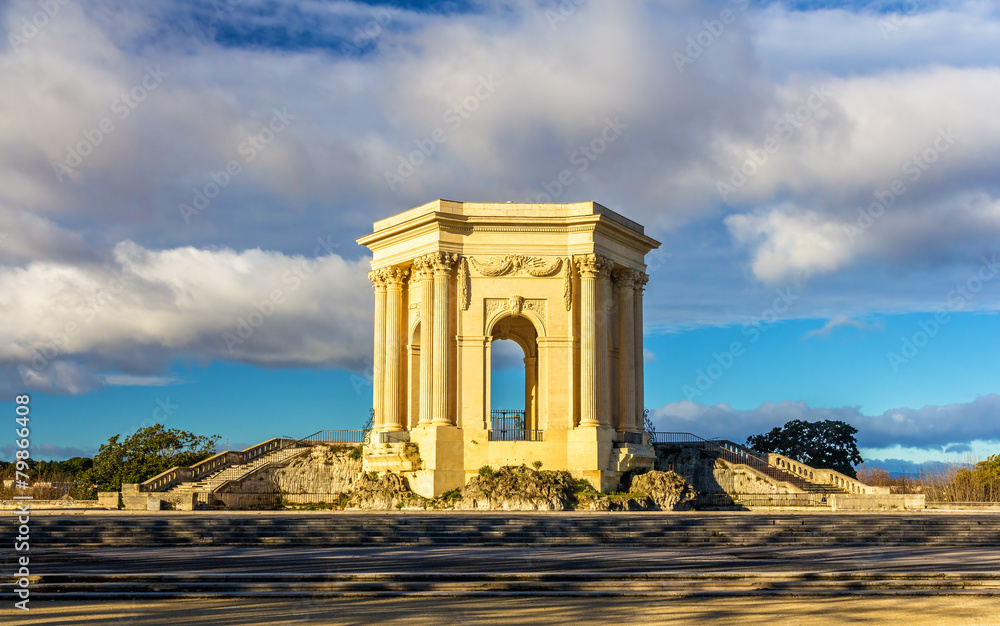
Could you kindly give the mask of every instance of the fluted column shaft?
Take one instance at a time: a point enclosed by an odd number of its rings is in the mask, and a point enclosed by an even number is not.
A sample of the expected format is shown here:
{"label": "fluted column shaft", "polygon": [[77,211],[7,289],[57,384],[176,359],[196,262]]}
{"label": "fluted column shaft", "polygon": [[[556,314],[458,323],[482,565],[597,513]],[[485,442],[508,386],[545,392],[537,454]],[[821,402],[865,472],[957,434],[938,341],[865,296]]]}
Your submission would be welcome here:
{"label": "fluted column shaft", "polygon": [[598,320],[597,337],[597,351],[598,373],[597,384],[599,405],[598,406],[598,420],[602,426],[610,426],[611,418],[611,381],[610,358],[612,319],[613,312],[611,302],[610,268],[611,262],[599,256],[597,257],[599,269],[597,283],[597,291],[599,299],[600,313]]}
{"label": "fluted column shaft", "polygon": [[576,259],[581,283],[580,295],[581,319],[580,412],[580,427],[595,427],[599,426],[598,415],[597,376],[598,372],[597,353],[597,338],[596,309],[597,305],[596,282],[598,271],[595,255],[585,255]]}
{"label": "fluted column shaft", "polygon": [[400,372],[402,321],[402,283],[408,271],[395,268],[387,268],[385,272],[387,293],[386,312],[384,403],[384,430],[396,431],[403,430],[400,400]]}
{"label": "fluted column shaft", "polygon": [[449,399],[448,339],[449,335],[449,281],[451,269],[458,256],[438,252],[434,259],[434,313],[433,352],[433,400],[432,425],[451,425],[451,419],[448,411]]}
{"label": "fluted column shaft", "polygon": [[374,329],[373,376],[373,408],[374,412],[373,429],[380,430],[384,423],[384,385],[386,301],[386,286],[384,280],[379,272],[371,272],[368,277],[373,283],[375,294]]}
{"label": "fluted column shaft", "polygon": [[615,271],[615,285],[618,297],[619,315],[619,408],[619,429],[631,431],[635,431],[636,413],[635,405],[636,399],[635,359],[634,308],[634,286],[635,274],[634,270]]}
{"label": "fluted column shaft", "polygon": [[434,371],[434,363],[433,359],[434,351],[435,306],[434,299],[435,290],[433,269],[427,258],[420,258],[414,264],[415,271],[419,272],[421,291],[420,316],[420,353],[419,392],[419,425],[427,425],[431,423],[433,415]]}
{"label": "fluted column shaft", "polygon": [[642,272],[637,272],[633,294],[633,342],[635,370],[635,427],[637,431],[642,431],[646,428],[643,420],[644,408],[644,361],[643,338],[643,292],[649,276]]}

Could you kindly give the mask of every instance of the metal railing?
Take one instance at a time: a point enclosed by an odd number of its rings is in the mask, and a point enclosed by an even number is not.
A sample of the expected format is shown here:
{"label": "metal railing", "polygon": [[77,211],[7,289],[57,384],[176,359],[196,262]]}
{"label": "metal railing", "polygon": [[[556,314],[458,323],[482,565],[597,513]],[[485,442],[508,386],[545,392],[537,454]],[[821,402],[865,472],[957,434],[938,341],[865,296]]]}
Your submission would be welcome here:
{"label": "metal railing", "polygon": [[366,435],[368,431],[361,429],[352,429],[350,430],[322,430],[301,439],[298,441],[313,443],[363,443]]}
{"label": "metal railing", "polygon": [[275,454],[292,447],[307,447],[321,443],[360,443],[365,440],[366,430],[321,430],[300,439],[286,437],[274,438],[241,451],[228,451],[217,454],[189,467],[174,467],[140,484],[139,488],[140,492],[163,492],[181,482],[195,482],[234,466],[240,466],[243,470],[240,476],[244,476],[273,461]]}
{"label": "metal railing", "polygon": [[543,441],[543,431],[535,429],[526,429],[526,412],[522,410],[492,409],[491,414],[491,421],[488,441]]}
{"label": "metal railing", "polygon": [[709,455],[731,463],[747,465],[757,471],[777,480],[790,483],[800,488],[807,489],[811,483],[807,480],[794,474],[770,465],[766,459],[762,458],[750,449],[731,441],[715,439],[707,440],[691,433],[673,432],[657,432],[654,436],[654,442],[664,444],[685,444],[702,448]]}

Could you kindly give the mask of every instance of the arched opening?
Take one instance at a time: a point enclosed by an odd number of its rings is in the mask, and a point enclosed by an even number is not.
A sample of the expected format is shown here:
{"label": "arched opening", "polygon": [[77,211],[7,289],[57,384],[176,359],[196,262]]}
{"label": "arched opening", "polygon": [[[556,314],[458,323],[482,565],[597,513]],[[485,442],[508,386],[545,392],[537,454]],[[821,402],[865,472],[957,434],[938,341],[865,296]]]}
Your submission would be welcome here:
{"label": "arched opening", "polygon": [[504,410],[525,411],[525,375],[524,350],[513,340],[494,339],[491,343],[491,381],[491,410]]}
{"label": "arched opening", "polygon": [[532,322],[523,316],[511,315],[498,320],[492,329],[488,361],[487,389],[489,401],[489,427],[491,440],[516,441],[540,441],[542,436],[539,424],[538,404],[538,353],[537,332]]}

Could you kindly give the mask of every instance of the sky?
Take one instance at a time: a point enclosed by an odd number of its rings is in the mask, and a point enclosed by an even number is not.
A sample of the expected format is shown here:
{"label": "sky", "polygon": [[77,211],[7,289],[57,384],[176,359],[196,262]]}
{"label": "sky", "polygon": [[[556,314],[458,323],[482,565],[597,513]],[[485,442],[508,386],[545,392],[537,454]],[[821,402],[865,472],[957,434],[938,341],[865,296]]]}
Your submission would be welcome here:
{"label": "sky", "polygon": [[[740,441],[792,419],[842,419],[856,426],[863,457],[884,465],[983,458],[1000,451],[1000,265],[1000,116],[1000,8],[987,1],[826,2],[521,0],[448,2],[90,1],[0,1],[0,351],[0,397],[13,421],[14,395],[30,392],[35,457],[91,456],[108,437],[155,423],[221,437],[220,445],[239,449],[274,436],[362,426],[371,405],[372,290],[366,276],[370,256],[354,240],[371,231],[372,222],[437,198],[471,201],[597,201],[645,225],[662,246],[650,254],[645,304],[645,403],[657,428]],[[518,403],[518,359],[498,349],[497,402]],[[600,153],[585,150],[601,135],[613,138]]]}

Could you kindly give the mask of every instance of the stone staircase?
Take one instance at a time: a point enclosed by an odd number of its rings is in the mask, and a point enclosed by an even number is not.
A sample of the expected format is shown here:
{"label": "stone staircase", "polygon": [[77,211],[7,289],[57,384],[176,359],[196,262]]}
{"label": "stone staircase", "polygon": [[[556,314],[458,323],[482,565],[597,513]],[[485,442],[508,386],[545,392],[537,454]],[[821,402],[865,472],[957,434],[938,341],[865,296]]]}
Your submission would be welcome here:
{"label": "stone staircase", "polygon": [[659,442],[654,445],[684,446],[696,447],[709,457],[720,459],[732,465],[743,465],[773,480],[788,483],[802,493],[815,495],[888,493],[888,488],[880,488],[867,486],[854,479],[831,470],[818,470],[782,455],[770,454],[765,458],[746,447],[728,440],[706,440],[690,433],[661,433],[669,437],[669,441]]}
{"label": "stone staircase", "polygon": [[295,446],[275,450],[248,462],[235,464],[225,467],[210,474],[197,481],[190,481],[182,482],[169,489],[167,493],[209,493],[217,491],[221,486],[230,481],[242,479],[266,466],[275,465],[302,454],[312,449],[308,446]]}
{"label": "stone staircase", "polygon": [[[913,546],[934,547],[963,546],[1000,547],[1000,516],[990,513],[768,513],[698,512],[673,513],[651,512],[566,512],[550,513],[500,512],[478,513],[413,511],[365,513],[361,512],[291,513],[255,511],[251,514],[206,511],[195,514],[126,514],[83,516],[57,515],[32,517],[32,533],[49,549],[147,548],[158,547],[308,547],[443,546],[493,545],[534,547],[614,545],[681,548],[798,546],[803,547]],[[0,523],[8,534],[14,532],[15,516]]]}

